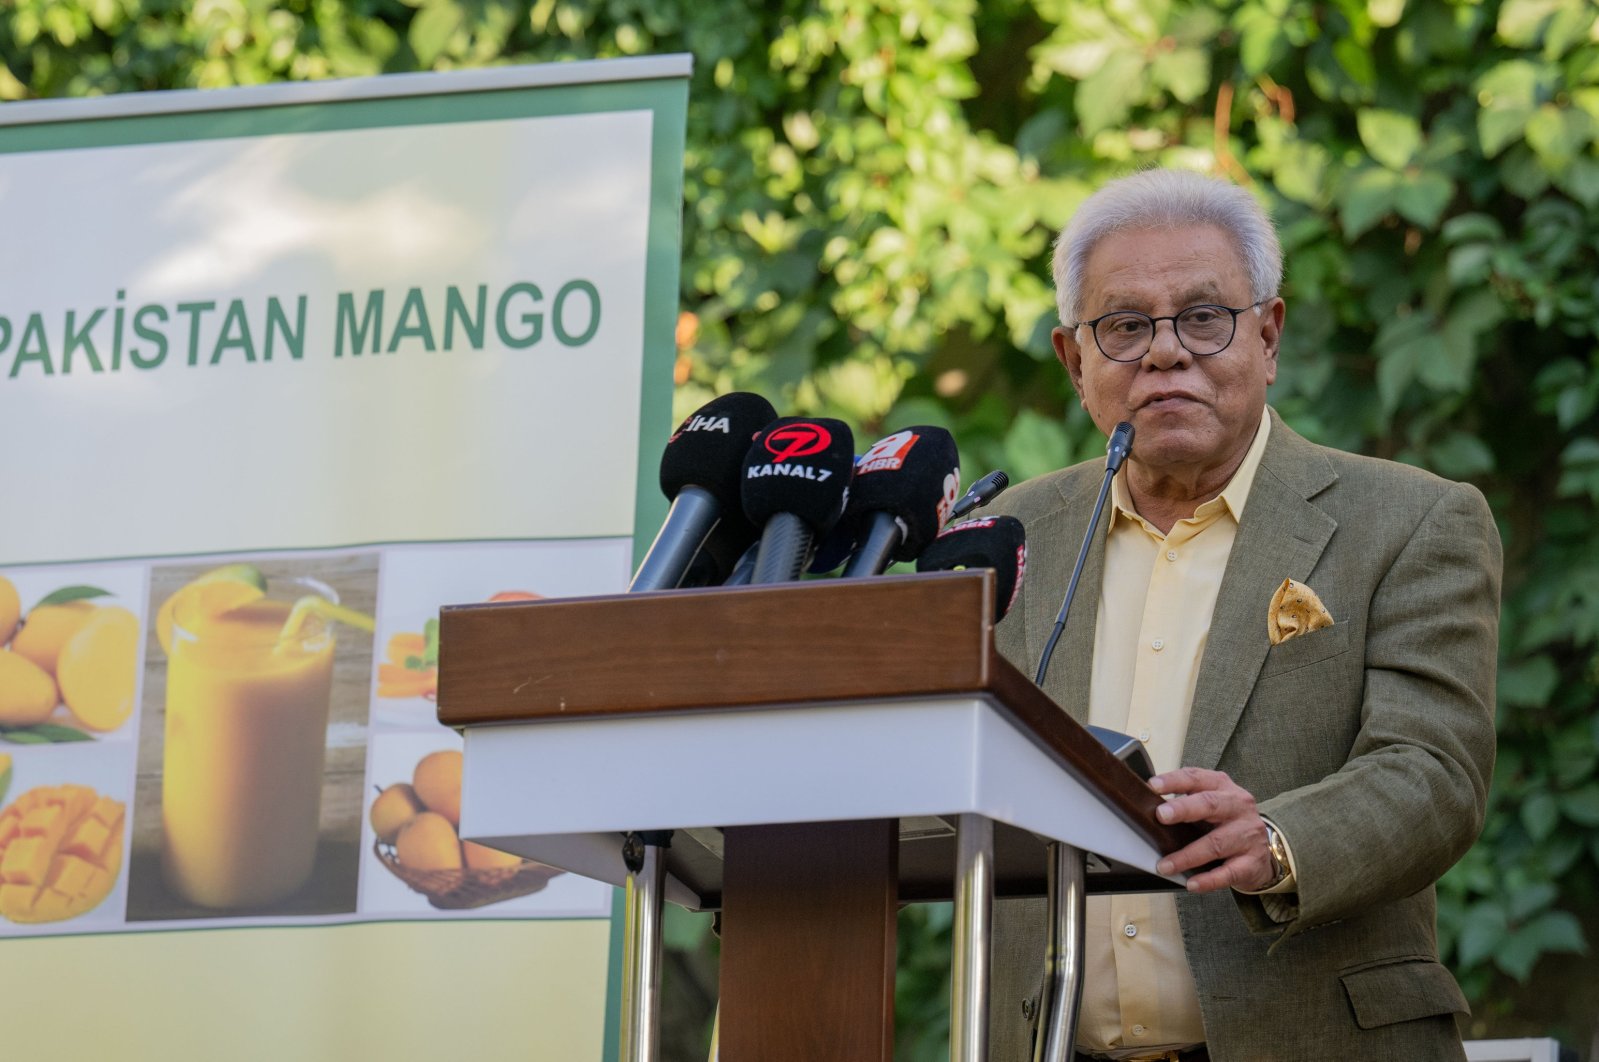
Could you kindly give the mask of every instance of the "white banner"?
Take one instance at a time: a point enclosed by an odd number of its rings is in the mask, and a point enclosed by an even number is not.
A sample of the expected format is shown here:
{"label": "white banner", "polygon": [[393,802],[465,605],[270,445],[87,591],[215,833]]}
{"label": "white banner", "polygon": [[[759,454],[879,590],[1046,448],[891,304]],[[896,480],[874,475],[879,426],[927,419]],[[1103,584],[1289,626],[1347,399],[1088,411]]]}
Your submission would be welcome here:
{"label": "white banner", "polygon": [[[100,1051],[114,1057],[250,1057],[278,1023],[335,1028],[331,1015],[284,1015],[258,1001],[295,991],[283,977],[309,953],[368,971],[371,983],[339,983],[321,1005],[338,1014],[374,1004],[440,1017],[372,1033],[370,1044],[451,1056],[536,1033],[566,1058],[597,1057],[604,1034],[612,889],[459,840],[460,738],[435,721],[437,609],[445,603],[618,592],[665,508],[639,454],[655,455],[668,430],[687,62],[684,58],[0,107],[0,200],[15,253],[0,261],[0,424],[14,447],[0,529],[0,938],[27,961],[27,979],[0,990],[0,1025],[44,1030],[58,1003],[42,986],[75,978],[81,991],[137,995],[142,1035]],[[200,1047],[171,1032],[186,1004],[173,985],[226,985],[227,1034]],[[340,925],[398,920],[440,923],[440,933],[370,926],[404,940],[410,976],[395,984],[373,960],[386,940]],[[496,919],[515,947],[475,951],[465,966],[447,923]],[[503,999],[506,1026],[463,1037],[449,1013],[482,1005]],[[352,1057],[337,1038],[295,1045],[292,1057]],[[27,1057],[86,1057],[40,1031]],[[224,929],[174,950],[159,929]],[[523,985],[561,982],[549,1005],[528,1005]],[[319,944],[259,927],[326,926]],[[112,982],[134,960],[164,974]]]}

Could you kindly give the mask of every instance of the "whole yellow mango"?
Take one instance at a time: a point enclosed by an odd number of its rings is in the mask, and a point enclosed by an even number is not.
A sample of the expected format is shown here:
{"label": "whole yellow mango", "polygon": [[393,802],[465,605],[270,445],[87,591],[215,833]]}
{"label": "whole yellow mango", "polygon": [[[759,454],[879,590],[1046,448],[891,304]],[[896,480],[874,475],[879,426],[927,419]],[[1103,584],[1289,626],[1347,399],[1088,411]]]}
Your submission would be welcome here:
{"label": "whole yellow mango", "polygon": [[61,604],[37,606],[29,612],[21,629],[16,634],[11,648],[31,661],[54,677],[60,652],[70,638],[80,630],[94,615],[97,607],[84,599]]}
{"label": "whole yellow mango", "polygon": [[25,656],[10,651],[0,650],[0,724],[12,726],[28,726],[43,722],[50,716],[59,701],[55,679]]}
{"label": "whole yellow mango", "polygon": [[463,864],[462,848],[453,825],[440,814],[428,811],[416,815],[399,832],[396,842],[396,855],[401,865],[418,870],[460,870]]}
{"label": "whole yellow mango", "polygon": [[16,631],[20,616],[20,598],[13,584],[3,576],[0,576],[0,646],[6,645]]}
{"label": "whole yellow mango", "polygon": [[508,868],[520,866],[524,860],[520,856],[484,846],[473,842],[467,841],[462,844],[465,864],[468,869],[487,869]]}
{"label": "whole yellow mango", "polygon": [[139,622],[131,612],[121,607],[101,607],[64,645],[58,657],[56,673],[62,698],[79,722],[91,730],[106,732],[121,726],[132,714],[139,659]]}
{"label": "whole yellow mango", "polygon": [[426,808],[410,784],[400,783],[385,788],[372,804],[369,815],[375,835],[382,842],[393,843],[404,826]]}
{"label": "whole yellow mango", "polygon": [[415,767],[412,783],[415,791],[429,811],[442,815],[453,826],[459,825],[462,793],[463,754],[457,750],[440,750],[424,756]]}

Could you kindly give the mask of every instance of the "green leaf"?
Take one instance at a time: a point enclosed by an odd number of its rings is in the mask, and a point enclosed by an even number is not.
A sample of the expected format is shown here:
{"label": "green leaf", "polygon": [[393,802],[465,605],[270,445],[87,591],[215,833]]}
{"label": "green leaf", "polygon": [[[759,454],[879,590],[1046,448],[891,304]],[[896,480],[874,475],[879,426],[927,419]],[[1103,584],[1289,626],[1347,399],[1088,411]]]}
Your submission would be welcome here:
{"label": "green leaf", "polygon": [[1581,953],[1586,947],[1581,927],[1574,916],[1564,911],[1547,911],[1528,924],[1510,932],[1503,940],[1494,954],[1495,965],[1520,982],[1525,982],[1539,959],[1545,954],[1561,952]]}
{"label": "green leaf", "polygon": [[1326,195],[1326,176],[1330,159],[1327,151],[1322,145],[1294,139],[1283,146],[1273,177],[1277,191],[1285,197],[1309,205],[1319,205]]}
{"label": "green leaf", "polygon": [[1500,38],[1512,46],[1526,48],[1536,47],[1540,44],[1545,25],[1567,0],[1507,0],[1500,9],[1496,30]]}
{"label": "green leaf", "polygon": [[462,23],[462,12],[453,0],[429,0],[412,21],[406,35],[419,67],[425,69],[431,68],[452,36]]}
{"label": "green leaf", "polygon": [[1419,124],[1412,116],[1396,111],[1372,108],[1358,110],[1356,117],[1358,133],[1369,154],[1379,162],[1393,170],[1402,170],[1412,162],[1422,143],[1422,134]]}
{"label": "green leaf", "polygon": [[1492,158],[1520,139],[1537,103],[1541,88],[1542,75],[1540,69],[1529,61],[1517,59],[1500,63],[1483,75],[1476,83],[1478,109],[1477,116],[1478,137],[1485,157]]}
{"label": "green leaf", "polygon": [[427,620],[424,625],[425,646],[422,660],[424,667],[432,668],[437,665],[439,653],[439,623],[436,617]]}
{"label": "green leaf", "polygon": [[1460,961],[1463,966],[1470,967],[1488,958],[1499,948],[1508,928],[1508,921],[1503,909],[1494,904],[1483,902],[1470,908],[1459,936],[1458,943]]}
{"label": "green leaf", "polygon": [[32,732],[30,728],[8,729],[0,733],[0,740],[15,744],[46,744],[51,743],[49,738]]}
{"label": "green leaf", "polygon": [[1435,227],[1454,195],[1454,184],[1447,176],[1429,169],[1409,178],[1401,179],[1396,191],[1395,206],[1401,215],[1423,228],[1430,229]]}
{"label": "green leaf", "polygon": [[1342,195],[1340,216],[1346,239],[1353,241],[1380,221],[1396,207],[1399,177],[1391,171],[1372,168],[1364,171],[1351,182]]}
{"label": "green leaf", "polygon": [[1030,410],[1022,410],[1005,436],[1004,449],[1007,468],[1014,482],[1059,468],[1067,463],[1068,447],[1065,431],[1059,422]]}
{"label": "green leaf", "polygon": [[1558,107],[1552,103],[1546,103],[1538,108],[1527,123],[1525,134],[1526,141],[1546,167],[1554,173],[1563,172],[1592,141],[1594,121],[1585,112],[1569,107]]}
{"label": "green leaf", "polygon": [[1599,827],[1599,780],[1565,794],[1560,799],[1560,806],[1565,817],[1585,827]]}
{"label": "green leaf", "polygon": [[1151,66],[1150,75],[1154,83],[1168,88],[1176,99],[1184,103],[1191,103],[1205,94],[1210,88],[1211,57],[1208,51],[1197,48],[1179,48],[1170,52],[1158,54]]}
{"label": "green leaf", "polygon": [[1080,83],[1074,98],[1075,108],[1085,134],[1091,135],[1121,124],[1144,87],[1144,61],[1138,53],[1124,51],[1111,55],[1098,70]]}
{"label": "green leaf", "polygon": [[1445,476],[1454,479],[1466,479],[1487,474],[1494,469],[1494,454],[1480,438],[1457,431],[1450,434],[1428,449],[1430,468]]}
{"label": "green leaf", "polygon": [[1558,888],[1552,883],[1541,880],[1514,890],[1509,894],[1508,913],[1511,922],[1523,922],[1537,912],[1547,908],[1558,896]]}
{"label": "green leaf", "polygon": [[1405,0],[1367,0],[1367,8],[1368,16],[1374,25],[1385,28],[1397,25],[1402,17],[1406,6]]}
{"label": "green leaf", "polygon": [[1559,821],[1559,808],[1553,795],[1545,791],[1538,791],[1531,794],[1521,805],[1520,818],[1523,826],[1535,841],[1544,841],[1552,835]]}
{"label": "green leaf", "polygon": [[1498,676],[1498,697],[1500,702],[1508,706],[1535,708],[1547,704],[1559,682],[1559,672],[1553,660],[1545,655],[1539,655],[1501,669]]}
{"label": "green leaf", "polygon": [[65,604],[73,601],[90,599],[98,597],[110,596],[110,591],[95,587],[80,585],[74,585],[59,589],[47,595],[39,601],[35,607],[41,607]]}
{"label": "green leaf", "polygon": [[46,723],[40,723],[27,728],[30,732],[42,737],[47,741],[53,743],[67,743],[93,741],[92,735],[72,727]]}
{"label": "green leaf", "polygon": [[1499,221],[1490,215],[1479,213],[1465,213],[1451,218],[1442,226],[1441,233],[1446,241],[1452,244],[1464,243],[1470,241],[1500,242],[1504,239],[1504,231]]}
{"label": "green leaf", "polygon": [[1560,189],[1591,210],[1599,207],[1599,161],[1587,156],[1582,156],[1573,159],[1565,171],[1557,176],[1555,182]]}

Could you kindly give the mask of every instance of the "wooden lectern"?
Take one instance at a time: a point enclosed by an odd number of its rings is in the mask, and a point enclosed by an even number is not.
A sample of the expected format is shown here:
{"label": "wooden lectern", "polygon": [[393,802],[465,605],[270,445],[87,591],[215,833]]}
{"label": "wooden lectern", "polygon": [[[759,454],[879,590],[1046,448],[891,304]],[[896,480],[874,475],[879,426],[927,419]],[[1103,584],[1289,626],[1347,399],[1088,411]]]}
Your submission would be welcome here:
{"label": "wooden lectern", "polygon": [[1081,893],[1181,887],[1155,874],[1155,862],[1198,834],[1154,819],[1160,799],[1124,764],[996,652],[992,635],[993,573],[977,571],[450,607],[441,612],[439,719],[465,734],[462,837],[623,886],[639,874],[638,831],[672,831],[658,872],[665,898],[691,909],[722,911],[720,1053],[729,1062],[892,1060],[895,910],[904,901],[956,898],[957,923],[951,1055],[976,1060],[984,1055],[989,897],[1044,894],[1052,874],[1063,875],[1069,896],[1054,912],[1055,997],[1044,1004],[1058,1019],[1056,1053],[1068,1059],[1080,978]]}

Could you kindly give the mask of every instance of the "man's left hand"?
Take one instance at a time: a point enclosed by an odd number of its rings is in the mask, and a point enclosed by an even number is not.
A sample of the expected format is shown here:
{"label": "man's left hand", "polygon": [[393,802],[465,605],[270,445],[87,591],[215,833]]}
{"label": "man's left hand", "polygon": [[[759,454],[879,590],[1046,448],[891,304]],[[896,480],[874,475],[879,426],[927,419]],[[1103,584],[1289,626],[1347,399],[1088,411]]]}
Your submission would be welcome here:
{"label": "man's left hand", "polygon": [[1162,874],[1172,874],[1215,863],[1219,865],[1186,881],[1189,892],[1203,893],[1231,887],[1247,892],[1263,890],[1275,882],[1276,870],[1269,851],[1265,824],[1258,812],[1254,797],[1223,772],[1186,766],[1152,778],[1149,783],[1156,792],[1169,797],[1156,812],[1162,823],[1210,823],[1212,828],[1198,840],[1158,861],[1157,870]]}

